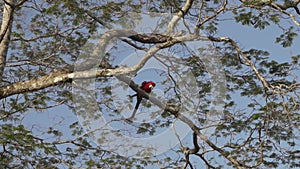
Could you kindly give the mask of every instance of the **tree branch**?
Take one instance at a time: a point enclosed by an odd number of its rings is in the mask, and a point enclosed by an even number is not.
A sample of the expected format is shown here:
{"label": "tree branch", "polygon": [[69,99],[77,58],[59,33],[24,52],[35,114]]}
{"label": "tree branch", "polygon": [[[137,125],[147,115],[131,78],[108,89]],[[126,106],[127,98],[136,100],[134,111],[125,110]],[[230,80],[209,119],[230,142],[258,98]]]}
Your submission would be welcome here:
{"label": "tree branch", "polygon": [[6,34],[8,29],[11,27],[13,18],[14,6],[11,2],[12,1],[5,1],[5,4],[3,8],[4,8],[3,17],[2,23],[0,31],[0,43],[1,43],[3,39]]}
{"label": "tree branch", "polygon": [[199,34],[200,29],[203,24],[210,20],[214,18],[218,15],[223,11],[226,9],[226,5],[228,4],[228,0],[224,0],[223,4],[222,5],[215,13],[210,16],[205,17],[201,22],[200,18],[201,19],[199,15],[198,20],[196,25],[195,32],[197,34]]}
{"label": "tree branch", "polygon": [[228,37],[224,37],[218,38],[210,37],[211,40],[218,42],[227,42],[232,43],[230,44],[234,47],[238,54],[240,56],[244,59],[248,66],[250,66],[255,73],[257,77],[258,77],[265,89],[271,90],[271,86],[269,84],[265,79],[259,72],[253,63],[247,58],[239,47],[237,43],[235,41]]}
{"label": "tree branch", "polygon": [[[107,69],[97,70],[88,70],[94,67],[99,66],[102,56],[104,56],[104,52],[110,40],[116,37],[127,37],[136,34],[136,32],[129,30],[110,30],[101,37],[94,51],[92,52],[91,57],[82,63],[69,67],[62,68],[48,74],[37,79],[28,80],[23,82],[17,82],[13,84],[6,86],[0,88],[0,99],[20,93],[35,91],[43,89],[64,82],[74,79],[90,78],[97,77],[103,77],[116,76],[124,74],[133,74],[140,70],[153,55],[161,49],[169,47],[181,41],[176,39],[172,39],[164,43],[159,44],[148,50],[144,57],[141,59],[139,63],[131,67],[123,67]],[[75,69],[73,72],[73,67]],[[96,61],[99,60],[99,62]]]}
{"label": "tree branch", "polygon": [[292,14],[286,11],[286,9],[293,7],[296,11],[298,14],[299,16],[300,14],[300,12],[297,6],[300,1],[300,0],[295,0],[293,4],[292,2],[292,4],[287,6],[288,5],[280,5],[276,3],[273,2],[269,5],[273,8],[278,10],[291,18],[294,23],[298,26],[300,26],[300,22],[296,20],[295,16]]}
{"label": "tree branch", "polygon": [[164,43],[168,41],[172,40],[172,37],[170,36],[159,34],[154,34],[150,33],[152,34],[138,34],[127,37],[129,38],[136,41],[143,43]]}
{"label": "tree branch", "polygon": [[169,25],[168,25],[166,34],[168,35],[172,33],[174,30],[175,25],[176,25],[179,20],[180,19],[184,17],[188,11],[192,6],[194,0],[186,0],[186,3],[185,4],[177,14],[177,15],[174,16],[169,23]]}
{"label": "tree branch", "polygon": [[[164,43],[168,41],[172,40],[172,37],[170,36],[159,34],[154,34],[152,33],[148,34],[135,34],[127,37],[135,41],[142,43]],[[85,11],[87,15],[96,21],[100,24],[109,29],[113,29],[114,28],[110,25],[101,20],[96,16],[88,10],[83,9],[79,7],[77,7]],[[126,42],[125,38],[124,40],[123,38],[122,40]]]}
{"label": "tree branch", "polygon": [[2,22],[0,30],[0,86],[3,79],[3,74],[6,63],[6,59],[9,46],[11,30],[12,28],[13,17],[14,9],[14,1],[12,0],[4,0],[5,4],[3,7],[3,13]]}
{"label": "tree branch", "polygon": [[298,15],[300,15],[300,12],[297,6],[300,2],[300,0],[292,0],[294,1],[290,1],[281,5],[282,4],[280,4],[273,2],[270,4],[273,8],[278,8],[276,9],[280,8],[281,10],[285,10],[289,8],[294,8]]}

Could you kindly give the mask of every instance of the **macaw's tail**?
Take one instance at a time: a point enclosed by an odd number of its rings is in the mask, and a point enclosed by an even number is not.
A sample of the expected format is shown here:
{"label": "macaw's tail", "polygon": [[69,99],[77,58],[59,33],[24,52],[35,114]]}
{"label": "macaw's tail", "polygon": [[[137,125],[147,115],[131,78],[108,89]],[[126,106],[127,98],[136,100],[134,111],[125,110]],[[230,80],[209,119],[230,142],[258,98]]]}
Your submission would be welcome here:
{"label": "macaw's tail", "polygon": [[132,95],[128,96],[131,97],[131,98],[137,96],[137,94]]}
{"label": "macaw's tail", "polygon": [[137,111],[142,100],[142,96],[141,98],[138,94],[137,96],[137,101],[133,112],[129,119],[133,119]]}
{"label": "macaw's tail", "polygon": [[133,119],[138,109],[134,109],[134,110],[132,114],[129,118],[129,119]]}

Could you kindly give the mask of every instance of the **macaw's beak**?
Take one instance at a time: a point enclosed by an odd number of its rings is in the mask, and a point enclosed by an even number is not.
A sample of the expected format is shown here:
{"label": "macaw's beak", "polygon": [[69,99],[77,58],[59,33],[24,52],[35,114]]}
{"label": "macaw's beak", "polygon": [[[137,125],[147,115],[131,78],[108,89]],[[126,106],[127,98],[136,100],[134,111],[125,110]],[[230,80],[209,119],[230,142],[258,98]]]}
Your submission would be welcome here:
{"label": "macaw's beak", "polygon": [[149,85],[149,87],[152,91],[153,87],[154,89],[153,85]]}

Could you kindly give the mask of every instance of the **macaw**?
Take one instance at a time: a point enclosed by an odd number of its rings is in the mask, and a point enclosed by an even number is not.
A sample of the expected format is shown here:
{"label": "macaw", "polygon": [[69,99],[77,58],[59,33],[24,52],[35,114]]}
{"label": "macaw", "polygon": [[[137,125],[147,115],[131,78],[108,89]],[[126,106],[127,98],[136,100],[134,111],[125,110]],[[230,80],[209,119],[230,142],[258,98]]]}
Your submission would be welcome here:
{"label": "macaw", "polygon": [[[156,85],[154,82],[150,81],[145,81],[141,84],[140,89],[141,89],[145,91],[146,93],[150,93],[152,90]],[[135,115],[141,102],[143,98],[138,92],[137,94],[136,94],[130,97],[132,97],[136,96],[137,97],[137,101],[133,112],[130,118],[129,119],[135,118],[134,117]]]}

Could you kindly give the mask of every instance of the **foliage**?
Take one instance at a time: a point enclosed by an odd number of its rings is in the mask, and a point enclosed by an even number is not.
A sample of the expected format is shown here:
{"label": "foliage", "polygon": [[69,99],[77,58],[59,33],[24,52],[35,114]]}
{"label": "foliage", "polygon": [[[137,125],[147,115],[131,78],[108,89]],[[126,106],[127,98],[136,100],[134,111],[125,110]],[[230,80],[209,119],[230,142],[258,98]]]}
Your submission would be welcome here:
{"label": "foliage", "polygon": [[[8,39],[9,43],[8,54],[3,53],[5,37],[1,38],[0,57],[6,61],[0,67],[4,69],[1,81],[0,96],[1,100],[0,119],[0,166],[7,168],[174,168],[200,168],[205,166],[209,168],[300,168],[299,153],[299,128],[300,124],[299,87],[299,62],[300,54],[298,48],[299,16],[298,1],[233,1],[229,3],[224,0],[205,1],[201,0],[189,1],[155,0],[125,1],[52,0],[44,1],[19,0],[12,5],[8,1],[0,5],[2,15],[6,7],[13,6],[12,30]],[[120,146],[106,148],[112,141],[109,134],[103,135],[91,124],[104,116],[117,134],[141,138],[156,137],[172,127],[176,121],[183,121],[192,131],[184,138],[177,138],[176,132],[172,130],[178,144],[167,152],[158,155],[148,147],[131,156],[120,155],[116,149],[125,147],[126,140],[120,140]],[[129,76],[137,83],[147,80],[154,80],[160,92],[150,94],[166,105],[164,110],[155,102],[144,99],[141,106],[141,114],[145,114],[152,120],[133,122],[122,118],[127,109],[134,107],[135,99],[126,95],[119,97],[124,90],[132,94],[133,87],[118,80],[119,75]],[[107,46],[98,53],[102,59],[99,63],[93,56],[99,39],[110,36],[108,32],[114,28],[132,30],[142,23],[142,19],[149,11],[149,27],[141,30],[136,36],[124,36],[113,38]],[[148,66],[133,59],[127,62],[125,56],[131,52],[136,53],[139,61],[148,57],[147,64],[153,59],[166,70],[153,69],[149,72],[136,70],[135,64],[139,64],[142,68]],[[95,77],[82,77],[75,79],[72,73],[90,70],[80,67],[90,60],[94,69],[104,71]],[[22,82],[31,82],[30,88],[17,90],[26,84]],[[17,92],[6,96],[4,89]],[[182,20],[174,22],[174,15],[180,16]],[[1,27],[0,35],[10,32]],[[1,24],[5,24],[6,16],[1,16]],[[166,32],[173,23],[175,28],[170,32]],[[236,35],[235,31],[245,31],[243,35]],[[201,46],[192,44],[200,39]],[[46,85],[47,79],[52,79],[53,83]],[[163,18],[163,13],[173,14]],[[198,142],[193,140],[191,134],[197,138]],[[207,135],[212,127],[213,134]],[[190,122],[180,116],[187,116]],[[271,43],[262,44],[266,39]],[[60,80],[62,75],[66,75],[64,80]],[[135,159],[135,155],[144,157]],[[221,117],[216,113],[221,110]],[[137,144],[134,150],[140,148]],[[198,150],[196,153],[188,150]],[[209,43],[202,44],[202,40]],[[95,112],[102,111],[102,115]]]}

